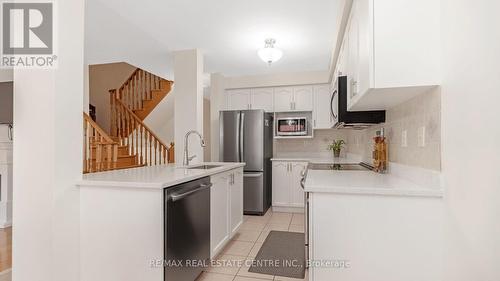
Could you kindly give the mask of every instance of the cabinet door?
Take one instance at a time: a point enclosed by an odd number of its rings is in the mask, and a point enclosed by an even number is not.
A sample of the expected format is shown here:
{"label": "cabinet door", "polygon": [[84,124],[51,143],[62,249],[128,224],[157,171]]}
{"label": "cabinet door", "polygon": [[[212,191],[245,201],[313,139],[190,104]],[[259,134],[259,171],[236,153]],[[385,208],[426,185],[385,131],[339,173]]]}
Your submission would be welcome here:
{"label": "cabinet door", "polygon": [[355,2],[353,9],[358,27],[358,38],[357,79],[357,95],[361,96],[365,94],[371,86],[371,70],[373,69],[371,61],[372,61],[373,37],[373,20],[372,13],[370,13],[370,0],[360,0]]}
{"label": "cabinet door", "polygon": [[293,94],[293,88],[291,87],[279,87],[274,89],[274,111],[277,112],[283,112],[290,111],[292,110]]}
{"label": "cabinet door", "polygon": [[313,87],[314,97],[314,129],[329,129],[333,126],[332,122],[331,109],[330,110],[331,104],[331,92],[329,83],[324,85],[317,85]]}
{"label": "cabinet door", "polygon": [[243,169],[239,169],[233,172],[234,181],[230,188],[230,225],[231,237],[234,235],[238,228],[243,222]]}
{"label": "cabinet door", "polygon": [[229,229],[229,174],[225,173],[211,177],[212,184],[210,198],[211,235],[211,246],[210,244],[211,252],[211,257],[214,257],[224,246],[229,239],[230,232]]}
{"label": "cabinet door", "polygon": [[357,15],[354,11],[351,16],[348,33],[348,66],[347,71],[348,75],[348,103],[357,95],[358,91],[358,81],[359,83],[358,74],[358,66],[359,48],[358,43],[359,35],[358,28],[359,30]]}
{"label": "cabinet door", "polygon": [[227,109],[230,110],[245,110],[249,109],[250,103],[250,90],[248,89],[241,89],[239,90],[229,90],[226,92],[227,96]]}
{"label": "cabinet door", "polygon": [[302,86],[298,87],[294,87],[294,93],[293,110],[296,111],[312,111],[313,109],[313,91],[312,86]]}
{"label": "cabinet door", "polygon": [[302,173],[306,171],[307,166],[307,162],[295,162],[291,163],[290,186],[291,202],[291,206],[296,207],[304,207],[304,191],[301,186],[300,182],[302,178]]}
{"label": "cabinet door", "polygon": [[290,202],[290,195],[289,188],[290,178],[289,180],[290,172],[289,174],[290,167],[289,162],[277,162],[273,162],[272,179],[272,206],[289,206]]}
{"label": "cabinet door", "polygon": [[267,112],[272,112],[274,111],[273,102],[273,97],[274,89],[272,88],[257,88],[251,90],[251,109],[262,109],[266,111]]}

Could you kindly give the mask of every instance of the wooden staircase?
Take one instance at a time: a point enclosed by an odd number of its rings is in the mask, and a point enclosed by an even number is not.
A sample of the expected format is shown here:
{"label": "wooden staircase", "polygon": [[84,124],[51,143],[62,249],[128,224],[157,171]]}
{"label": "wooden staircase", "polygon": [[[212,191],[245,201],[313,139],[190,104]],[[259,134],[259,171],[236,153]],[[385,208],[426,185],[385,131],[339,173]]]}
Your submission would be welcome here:
{"label": "wooden staircase", "polygon": [[174,162],[174,142],[167,146],[142,122],[168,94],[171,90],[173,82],[162,78],[140,69],[136,69],[123,85],[118,89],[110,90],[111,98],[111,130],[109,135],[84,112],[84,173],[88,173],[145,166],[159,165]]}

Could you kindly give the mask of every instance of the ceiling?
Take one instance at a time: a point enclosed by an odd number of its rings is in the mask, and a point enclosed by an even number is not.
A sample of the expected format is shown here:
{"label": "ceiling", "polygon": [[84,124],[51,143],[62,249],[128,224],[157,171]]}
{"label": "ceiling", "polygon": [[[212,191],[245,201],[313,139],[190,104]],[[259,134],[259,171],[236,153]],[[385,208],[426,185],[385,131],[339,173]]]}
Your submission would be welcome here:
{"label": "ceiling", "polygon": [[[249,75],[307,71],[328,70],[333,50],[336,44],[338,30],[345,0],[255,0],[247,1],[225,0],[140,0],[88,0],[86,9],[86,60],[91,64],[124,61],[162,74],[171,73],[171,51],[198,48],[203,51],[205,63],[205,72],[220,72],[227,76]],[[270,67],[260,60],[256,51],[264,45],[264,40],[269,37],[277,39],[276,46],[284,51],[283,58]]]}

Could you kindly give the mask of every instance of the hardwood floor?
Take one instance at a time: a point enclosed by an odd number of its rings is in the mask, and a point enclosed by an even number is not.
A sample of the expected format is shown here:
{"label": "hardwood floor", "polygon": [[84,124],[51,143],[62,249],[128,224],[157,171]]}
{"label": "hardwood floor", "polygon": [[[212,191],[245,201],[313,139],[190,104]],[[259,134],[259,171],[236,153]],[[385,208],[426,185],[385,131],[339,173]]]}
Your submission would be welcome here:
{"label": "hardwood floor", "polygon": [[12,266],[12,227],[11,227],[4,229],[0,229],[0,272],[4,271],[11,268]]}

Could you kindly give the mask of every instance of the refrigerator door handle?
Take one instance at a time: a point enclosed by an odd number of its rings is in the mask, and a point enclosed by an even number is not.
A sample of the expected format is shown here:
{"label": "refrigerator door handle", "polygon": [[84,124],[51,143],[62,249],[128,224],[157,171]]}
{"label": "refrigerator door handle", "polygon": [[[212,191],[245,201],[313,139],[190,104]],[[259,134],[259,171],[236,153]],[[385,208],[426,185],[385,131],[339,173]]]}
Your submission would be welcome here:
{"label": "refrigerator door handle", "polygon": [[236,119],[237,124],[236,133],[236,141],[237,141],[236,145],[236,149],[237,157],[236,155],[237,161],[237,162],[241,162],[240,155],[241,157],[240,148],[240,136],[241,118],[241,112],[238,112],[237,117],[237,121]]}
{"label": "refrigerator door handle", "polygon": [[240,119],[239,135],[239,162],[245,162],[244,155],[244,127],[245,115],[242,111],[240,114],[241,115]]}

